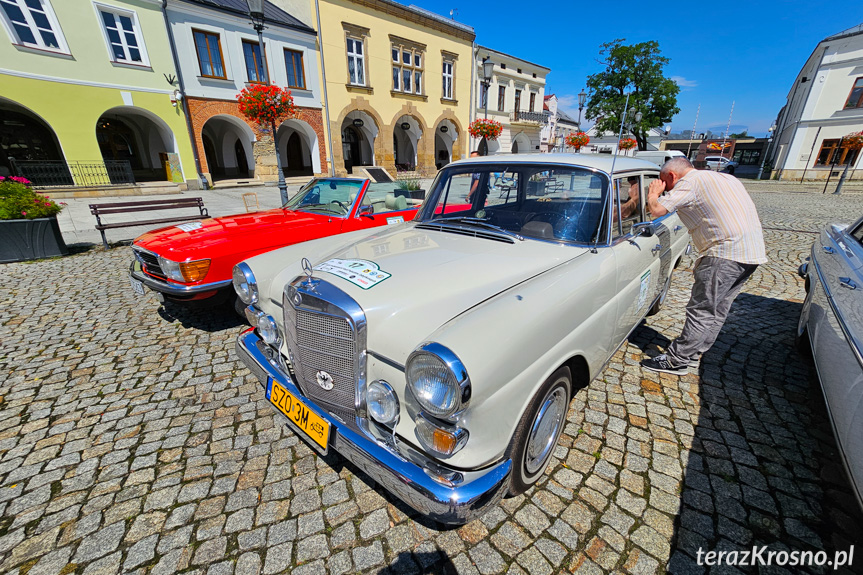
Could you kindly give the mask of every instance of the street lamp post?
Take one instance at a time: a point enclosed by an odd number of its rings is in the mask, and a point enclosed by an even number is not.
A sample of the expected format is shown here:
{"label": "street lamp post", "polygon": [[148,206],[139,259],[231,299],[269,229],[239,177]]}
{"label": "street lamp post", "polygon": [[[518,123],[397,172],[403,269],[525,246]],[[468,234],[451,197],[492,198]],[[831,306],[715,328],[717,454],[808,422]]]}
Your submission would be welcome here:
{"label": "street lamp post", "polygon": [[580,123],[581,122],[582,112],[586,101],[587,93],[582,88],[582,92],[578,93],[579,112],[578,123],[577,123],[579,131],[582,131]]}
{"label": "street lamp post", "polygon": [[[268,71],[265,64],[265,52],[262,31],[265,27],[264,0],[247,0],[249,12],[253,27],[257,33],[259,41],[259,46],[261,62],[261,66],[264,71],[266,83],[271,84]],[[277,139],[276,128],[275,121],[271,121],[270,125],[275,151],[277,167],[278,181],[278,186],[283,206],[288,200],[287,188],[282,167]]]}
{"label": "street lamp post", "polygon": [[482,85],[485,87],[484,112],[484,118],[487,119],[487,115],[490,83],[492,78],[493,73],[494,63],[487,57],[482,59],[483,77]]}

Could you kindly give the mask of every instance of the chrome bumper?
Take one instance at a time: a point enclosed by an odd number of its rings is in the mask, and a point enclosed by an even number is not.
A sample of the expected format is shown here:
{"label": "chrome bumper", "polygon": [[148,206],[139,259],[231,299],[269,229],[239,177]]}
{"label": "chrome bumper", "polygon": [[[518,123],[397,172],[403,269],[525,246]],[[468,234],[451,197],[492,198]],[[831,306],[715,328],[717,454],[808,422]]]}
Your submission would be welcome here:
{"label": "chrome bumper", "polygon": [[[271,351],[251,328],[239,336],[236,345],[237,355],[266,388],[270,377],[303,400],[309,408],[331,425],[329,448],[335,450],[371,477],[384,488],[419,512],[442,523],[455,524],[467,523],[501,500],[507,489],[512,462],[507,459],[479,472],[467,472],[448,470],[429,460],[429,465],[438,475],[449,472],[464,477],[464,481],[454,486],[446,486],[432,479],[422,466],[398,455],[375,441],[353,430],[306,398],[292,379],[267,352]],[[301,437],[306,438],[289,419],[274,409],[275,413]],[[320,447],[309,440],[308,444],[320,452]]]}
{"label": "chrome bumper", "polygon": [[139,281],[152,290],[158,292],[171,296],[182,297],[188,297],[200,293],[219,290],[230,287],[232,283],[231,279],[205,284],[186,286],[172,283],[154,278],[146,274],[142,270],[141,264],[138,260],[134,260],[131,264],[129,270],[131,277]]}

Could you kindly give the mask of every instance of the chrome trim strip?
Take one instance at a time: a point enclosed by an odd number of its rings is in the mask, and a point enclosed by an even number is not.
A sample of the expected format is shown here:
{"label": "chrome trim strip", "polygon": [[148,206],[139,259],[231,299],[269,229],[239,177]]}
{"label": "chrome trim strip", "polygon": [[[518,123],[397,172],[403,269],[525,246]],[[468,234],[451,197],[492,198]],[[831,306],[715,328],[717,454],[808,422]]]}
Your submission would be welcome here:
{"label": "chrome trim strip", "polygon": [[[434,460],[426,458],[426,466],[431,470],[461,474],[465,480],[453,486],[446,486],[434,480],[415,459],[421,454],[413,452],[409,460],[394,453],[378,443],[355,432],[306,398],[299,390],[292,378],[259,349],[260,338],[250,329],[239,335],[236,342],[237,356],[266,387],[269,376],[291,392],[305,399],[306,406],[331,425],[330,447],[350,461],[391,493],[419,512],[435,520],[449,524],[464,524],[477,517],[499,502],[508,489],[512,462],[507,459],[480,471],[457,472],[446,468]],[[274,413],[293,428],[291,421],[274,409]],[[319,451],[321,447],[309,440],[308,445]],[[300,437],[305,438],[304,434],[296,433]]]}
{"label": "chrome trim strip", "polygon": [[380,354],[370,350],[367,350],[367,355],[373,357],[377,359],[383,363],[391,367],[404,373],[406,368],[405,366]]}
{"label": "chrome trim strip", "polygon": [[208,291],[218,290],[228,287],[232,284],[232,280],[224,280],[212,283],[187,286],[165,282],[146,275],[141,268],[141,264],[136,258],[130,266],[129,273],[135,279],[141,282],[149,288],[154,291],[170,295],[181,296],[187,296]]}

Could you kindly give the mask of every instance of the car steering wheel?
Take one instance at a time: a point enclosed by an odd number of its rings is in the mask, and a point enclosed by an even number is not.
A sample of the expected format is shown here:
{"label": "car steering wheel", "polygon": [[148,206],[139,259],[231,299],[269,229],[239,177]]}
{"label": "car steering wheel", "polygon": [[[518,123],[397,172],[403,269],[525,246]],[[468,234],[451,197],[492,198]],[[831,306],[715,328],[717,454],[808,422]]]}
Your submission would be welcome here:
{"label": "car steering wheel", "polygon": [[329,202],[332,203],[334,203],[340,206],[345,212],[346,214],[349,210],[348,209],[341,201],[337,200],[333,200]]}

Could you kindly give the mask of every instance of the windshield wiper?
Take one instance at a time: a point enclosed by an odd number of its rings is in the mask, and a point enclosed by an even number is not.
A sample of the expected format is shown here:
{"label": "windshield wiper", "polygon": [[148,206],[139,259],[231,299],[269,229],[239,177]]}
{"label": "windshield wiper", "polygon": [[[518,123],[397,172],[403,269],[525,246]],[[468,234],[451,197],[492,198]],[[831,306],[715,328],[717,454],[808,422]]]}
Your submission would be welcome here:
{"label": "windshield wiper", "polygon": [[492,224],[483,219],[474,217],[457,217],[455,218],[445,218],[437,220],[438,223],[451,222],[458,222],[494,230],[524,242],[524,237],[513,232]]}
{"label": "windshield wiper", "polygon": [[335,214],[340,215],[345,215],[342,213],[331,209],[327,209],[329,206],[329,204],[321,203],[316,203],[314,204],[302,204],[296,207],[298,209],[318,209],[326,212]]}

